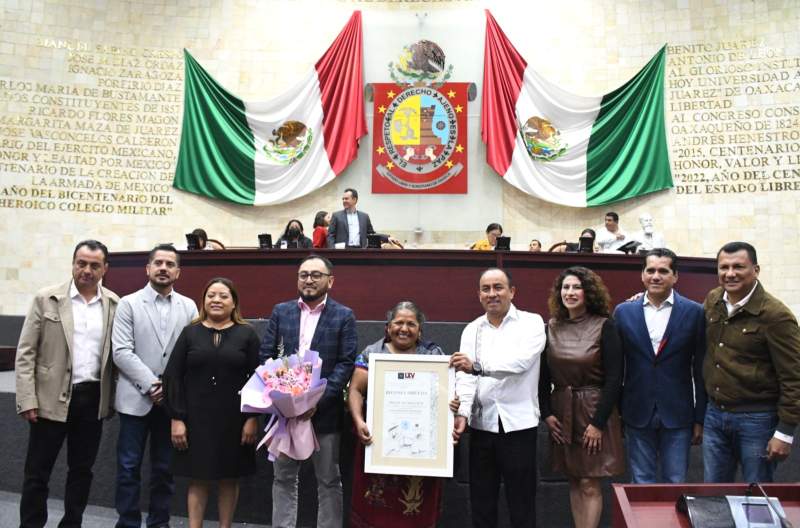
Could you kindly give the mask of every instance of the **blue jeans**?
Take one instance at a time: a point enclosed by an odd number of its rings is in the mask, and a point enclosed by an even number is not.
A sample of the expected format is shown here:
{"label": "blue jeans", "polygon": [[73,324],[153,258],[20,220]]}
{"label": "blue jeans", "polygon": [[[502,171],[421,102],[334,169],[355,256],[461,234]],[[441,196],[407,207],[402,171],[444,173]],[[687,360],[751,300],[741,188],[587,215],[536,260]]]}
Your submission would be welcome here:
{"label": "blue jeans", "polygon": [[[655,483],[661,482],[672,483],[685,483],[688,467],[692,433],[692,427],[676,428],[665,428],[660,419],[656,408],[649,423],[643,429],[625,425],[626,448],[631,472],[632,482],[636,484]],[[658,470],[659,463],[661,471]]]}
{"label": "blue jeans", "polygon": [[140,528],[142,515],[139,507],[141,480],[141,467],[148,436],[150,436],[150,452],[151,468],[149,488],[150,492],[149,510],[146,523],[148,527],[156,527],[167,526],[169,522],[169,509],[174,490],[173,478],[170,472],[170,465],[172,456],[171,433],[171,423],[162,406],[154,406],[146,416],[136,416],[119,413],[120,425],[117,449],[117,470],[115,504],[119,517],[116,528]]}
{"label": "blue jeans", "polygon": [[776,429],[778,422],[776,411],[739,413],[725,412],[709,401],[705,417],[703,446],[704,480],[709,483],[734,482],[737,464],[741,464],[742,474],[744,482],[772,482],[777,463],[766,460],[766,448]]}

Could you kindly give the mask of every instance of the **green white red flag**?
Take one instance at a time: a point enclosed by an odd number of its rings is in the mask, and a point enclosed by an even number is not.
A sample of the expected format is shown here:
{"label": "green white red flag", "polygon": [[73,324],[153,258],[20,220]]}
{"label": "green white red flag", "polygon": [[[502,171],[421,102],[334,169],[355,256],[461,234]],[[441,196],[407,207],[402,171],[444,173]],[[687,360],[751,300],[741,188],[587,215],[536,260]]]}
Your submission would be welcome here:
{"label": "green white red flag", "polygon": [[532,69],[507,38],[487,9],[483,92],[481,120],[483,140],[487,150],[487,163],[510,184],[531,195],[546,201],[573,207],[598,206],[673,187],[664,120],[664,69],[666,46],[659,51],[634,77],[619,88],[603,96],[587,97],[571,94],[549,82]]}
{"label": "green white red flag", "polygon": [[237,98],[213,79],[187,51],[185,55],[185,91],[183,125],[179,155],[173,184],[176,188],[204,196],[247,205],[266,205],[284,203],[308,194],[331,181],[357,157],[359,139],[367,133],[363,96],[362,39],[361,12],[356,11],[331,46],[302,80],[286,93],[267,102],[250,102]]}

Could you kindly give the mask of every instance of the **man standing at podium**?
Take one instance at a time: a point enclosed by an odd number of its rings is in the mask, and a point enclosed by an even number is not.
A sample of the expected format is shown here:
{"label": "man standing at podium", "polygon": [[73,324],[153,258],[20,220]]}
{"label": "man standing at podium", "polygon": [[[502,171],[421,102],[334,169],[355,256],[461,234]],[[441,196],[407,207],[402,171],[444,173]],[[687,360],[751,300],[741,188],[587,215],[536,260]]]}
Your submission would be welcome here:
{"label": "man standing at podium", "polygon": [[607,212],[604,218],[604,226],[597,231],[597,237],[595,242],[600,248],[601,252],[606,253],[611,253],[616,252],[622,246],[629,241],[624,233],[619,226],[619,215],[615,212]]}
{"label": "man standing at podium", "polygon": [[346,247],[352,247],[363,248],[367,247],[367,234],[375,234],[369,215],[364,212],[356,210],[358,199],[358,193],[355,189],[349,188],[344,191],[342,198],[343,210],[335,212],[332,215],[328,230],[327,246],[332,249],[338,244],[344,243]]}
{"label": "man standing at podium", "polygon": [[746,242],[731,242],[720,248],[717,257],[718,275],[720,286],[709,293],[705,301],[707,351],[704,363],[704,378],[709,400],[704,426],[703,458],[705,481],[710,482],[733,482],[738,462],[745,482],[771,482],[777,463],[789,457],[795,428],[800,421],[800,330],[793,314],[783,303],[767,292],[758,280],[760,270],[755,248]]}
{"label": "man standing at podium", "polygon": [[[343,494],[339,466],[339,448],[344,415],[343,390],[352,376],[357,349],[356,321],[352,310],[330,298],[327,294],[334,282],[331,263],[326,258],[311,254],[301,262],[297,276],[299,298],[275,305],[261,344],[259,356],[262,363],[268,359],[313,350],[318,352],[322,362],[321,377],[327,379],[326,389],[317,406],[299,419],[311,419],[320,447],[311,457],[317,481],[318,497],[317,528],[338,528],[342,526],[343,514]],[[273,462],[274,477],[272,495],[272,527],[277,528],[295,528],[297,519],[298,473],[301,462],[282,455]]]}
{"label": "man standing at podium", "polygon": [[617,305],[614,314],[622,343],[625,360],[625,375],[622,402],[622,417],[625,424],[626,448],[633,483],[685,483],[689,461],[690,445],[701,443],[706,405],[706,395],[702,380],[702,367],[705,350],[705,334],[704,313],[701,305],[678,294],[673,288],[678,279],[676,254],[665,248],[657,248],[646,253],[642,277],[646,290],[643,298]]}

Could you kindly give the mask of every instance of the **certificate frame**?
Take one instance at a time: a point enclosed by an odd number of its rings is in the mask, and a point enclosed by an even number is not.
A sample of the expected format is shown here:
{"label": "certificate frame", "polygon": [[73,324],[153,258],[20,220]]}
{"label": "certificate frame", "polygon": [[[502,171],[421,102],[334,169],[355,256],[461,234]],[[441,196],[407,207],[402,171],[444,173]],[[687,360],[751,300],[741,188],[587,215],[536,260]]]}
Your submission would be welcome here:
{"label": "certificate frame", "polygon": [[[367,424],[372,435],[373,442],[365,448],[365,473],[442,477],[453,477],[454,453],[452,438],[454,418],[448,404],[455,392],[455,370],[449,366],[449,356],[442,355],[394,354],[370,354],[369,361],[367,400]],[[422,436],[419,440],[424,456],[402,454],[390,455],[386,454],[391,445],[397,442],[387,430],[393,428],[390,423],[394,415],[407,414],[422,403],[420,415],[424,424],[430,427],[430,434]],[[430,389],[430,397],[419,396],[406,398],[402,393],[403,379],[409,379],[411,384],[417,379],[416,388]],[[397,412],[398,402],[405,402],[405,408]],[[396,390],[387,395],[387,385]],[[420,392],[408,392],[413,395]],[[425,407],[423,401],[430,406]],[[415,377],[418,372],[421,376]]]}

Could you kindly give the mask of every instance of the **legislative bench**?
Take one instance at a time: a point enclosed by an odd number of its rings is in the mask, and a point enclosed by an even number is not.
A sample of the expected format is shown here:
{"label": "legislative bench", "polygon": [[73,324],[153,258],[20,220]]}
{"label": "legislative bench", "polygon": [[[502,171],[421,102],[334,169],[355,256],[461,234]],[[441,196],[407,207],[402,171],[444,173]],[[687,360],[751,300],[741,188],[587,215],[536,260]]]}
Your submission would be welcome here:
{"label": "legislative bench", "polygon": [[[640,279],[643,257],[618,254],[550,253],[534,253],[522,251],[408,250],[357,249],[353,250],[320,250],[316,252],[333,261],[335,281],[331,295],[354,311],[358,320],[383,321],[387,309],[402,300],[413,300],[424,310],[430,321],[468,322],[482,313],[477,294],[479,272],[490,267],[499,267],[510,271],[517,290],[514,302],[518,307],[545,315],[547,311],[547,299],[554,280],[561,270],[572,265],[586,266],[599,274],[608,286],[614,302],[620,302],[643,289]],[[198,301],[207,280],[221,275],[233,280],[240,294],[243,316],[250,318],[268,318],[273,305],[297,295],[297,269],[300,260],[309,254],[309,250],[288,249],[284,250],[235,249],[220,251],[181,251],[181,277],[178,284],[180,292]],[[120,252],[110,254],[110,269],[104,280],[106,285],[121,296],[137,290],[145,283],[144,269],[148,252]],[[701,303],[709,290],[717,285],[715,260],[710,258],[680,257],[678,290],[685,296]]]}

